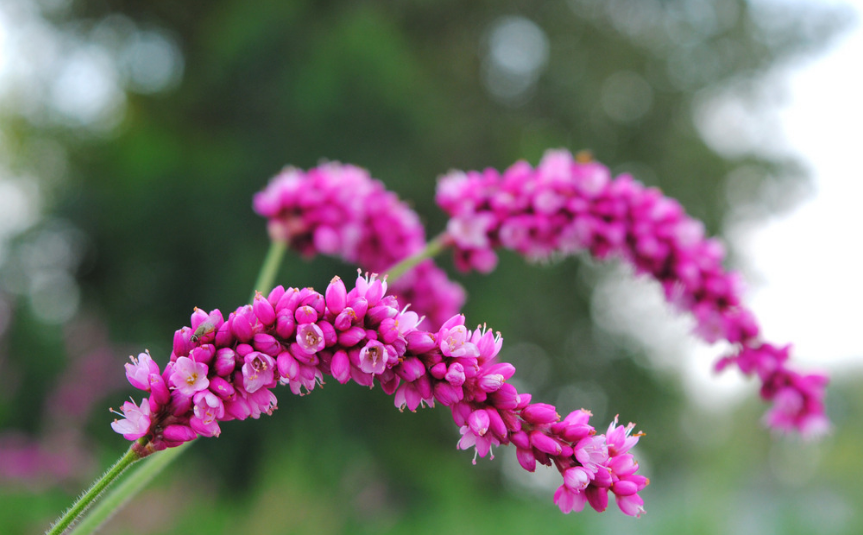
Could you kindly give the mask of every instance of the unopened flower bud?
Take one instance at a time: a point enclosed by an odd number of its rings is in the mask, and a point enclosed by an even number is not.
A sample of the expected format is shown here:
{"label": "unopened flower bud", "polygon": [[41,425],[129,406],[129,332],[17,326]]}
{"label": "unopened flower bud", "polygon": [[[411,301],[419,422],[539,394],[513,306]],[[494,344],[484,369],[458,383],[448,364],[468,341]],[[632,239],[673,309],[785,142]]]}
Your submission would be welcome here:
{"label": "unopened flower bud", "polygon": [[551,405],[542,403],[530,404],[522,410],[522,417],[530,423],[537,425],[549,424],[557,421],[561,418],[557,413],[555,407]]}
{"label": "unopened flower bud", "polygon": [[168,425],[163,432],[163,436],[167,441],[181,443],[190,441],[196,438],[197,434],[189,426],[183,425]]}
{"label": "unopened flower bud", "polygon": [[259,293],[256,293],[253,303],[253,307],[254,313],[260,323],[266,326],[272,325],[276,318],[275,310],[271,303]]}
{"label": "unopened flower bud", "polygon": [[295,313],[295,317],[297,325],[307,324],[311,324],[316,322],[318,318],[318,313],[312,307],[307,305],[303,305],[298,308]]}
{"label": "unopened flower bud", "polygon": [[334,277],[331,281],[326,290],[326,306],[332,313],[338,315],[346,306],[346,300],[347,292],[343,281],[338,277]]}

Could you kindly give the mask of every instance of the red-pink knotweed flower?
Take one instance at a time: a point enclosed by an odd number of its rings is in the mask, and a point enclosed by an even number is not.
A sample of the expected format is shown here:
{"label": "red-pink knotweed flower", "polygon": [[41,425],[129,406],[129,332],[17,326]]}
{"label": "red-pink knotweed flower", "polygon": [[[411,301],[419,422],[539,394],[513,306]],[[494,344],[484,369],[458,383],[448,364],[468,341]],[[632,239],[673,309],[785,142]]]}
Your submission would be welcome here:
{"label": "red-pink knotweed flower", "polygon": [[412,309],[426,319],[425,328],[434,330],[460,310],[465,300],[465,292],[461,285],[450,280],[445,272],[435,264],[433,260],[429,259],[422,262],[412,269],[402,275],[396,282],[391,285],[391,289],[398,297],[401,302],[411,303]]}
{"label": "red-pink knotweed flower", "polygon": [[198,435],[205,436],[218,436],[221,431],[217,421],[223,418],[225,413],[225,407],[222,399],[207,389],[206,391],[197,393],[193,398],[194,402],[193,415],[189,420],[189,425]]}
{"label": "red-pink knotweed flower", "polygon": [[764,384],[761,390],[762,397],[774,400],[774,406],[765,416],[766,423],[774,428],[787,431],[793,429],[799,430],[804,437],[817,437],[829,431],[830,425],[829,421],[824,414],[823,400],[824,390],[828,381],[826,376],[818,373],[803,375],[790,370],[781,370],[771,376],[768,382]]}
{"label": "red-pink knotweed flower", "polygon": [[[253,203],[256,212],[267,218],[270,236],[275,241],[283,241],[309,258],[319,253],[339,257],[370,272],[383,273],[400,261],[423,250],[426,244],[425,232],[418,215],[393,193],[386,190],[381,182],[373,179],[366,170],[354,166],[330,162],[306,171],[288,167],[271,180],[266,188],[255,195]],[[464,290],[457,284],[449,281],[445,273],[430,260],[426,260],[406,273],[393,289],[435,328],[458,311],[464,303]],[[342,312],[336,303],[332,311]]]}
{"label": "red-pink knotweed flower", "polygon": [[251,394],[263,387],[274,387],[276,380],[274,375],[276,362],[273,357],[257,351],[254,351],[244,356],[244,363],[242,367],[243,385],[244,390]]}
{"label": "red-pink knotweed flower", "polygon": [[664,196],[658,189],[645,187],[626,174],[613,179],[607,167],[587,158],[575,158],[565,150],[548,151],[535,169],[525,162],[518,162],[501,173],[493,169],[466,172],[454,171],[439,180],[436,201],[451,216],[447,228],[455,250],[455,263],[460,269],[487,272],[495,267],[497,247],[509,248],[533,260],[585,251],[599,259],[618,257],[632,265],[638,274],[649,274],[661,284],[669,302],[696,317],[696,333],[709,343],[723,338],[736,346],[738,353],[719,362],[719,368],[735,362],[745,374],[757,374],[763,385],[761,396],[775,404],[765,420],[772,426],[783,430],[795,429],[813,436],[830,428],[824,412],[823,395],[827,380],[824,374],[811,374],[806,382],[787,368],[788,348],[781,350],[761,340],[759,328],[753,314],[743,306],[741,277],[722,268],[725,250],[717,240],[705,238],[703,224],[689,217],[678,202]]}
{"label": "red-pink knotweed flower", "polygon": [[[519,393],[508,381],[517,370],[510,364],[497,361],[503,338],[485,328],[466,329],[464,315],[452,316],[435,332],[417,330],[418,316],[387,293],[387,282],[374,276],[358,277],[355,287],[348,292],[339,278],[334,278],[323,295],[310,289],[276,287],[267,297],[256,296],[256,305],[241,306],[225,320],[215,311],[205,316],[214,326],[204,335],[189,327],[178,329],[171,360],[160,374],[145,360],[150,381],[145,385],[134,372],[128,379],[142,391],[158,377],[168,394],[157,396],[156,390],[139,406],[128,402],[122,407],[126,419],[112,424],[113,429],[131,440],[147,436],[147,444],[134,446],[141,456],[186,442],[200,436],[219,436],[221,421],[259,417],[276,409],[275,385],[286,384],[294,394],[305,395],[331,375],[342,383],[352,380],[364,386],[380,385],[400,409],[439,404],[449,407],[461,434],[457,448],[475,450],[475,457],[493,456],[493,447],[514,443],[521,466],[532,472],[538,463],[557,467],[565,482],[554,498],[564,512],[581,509],[585,502],[602,511],[610,489],[627,515],[641,514],[639,492],[647,483],[627,452],[639,435],[629,436],[633,426],[617,428],[613,422],[608,437],[596,433],[587,410],[574,411],[561,420],[554,406],[531,402],[531,394]],[[311,322],[286,331],[278,318],[289,316]],[[192,318],[204,324],[204,316],[196,311]],[[196,360],[196,356],[210,362],[210,366]],[[190,356],[177,356],[178,349]]]}
{"label": "red-pink knotweed flower", "polygon": [[[266,298],[257,294],[253,304],[240,307],[225,320],[217,310],[207,314],[195,309],[191,321],[196,328],[185,327],[177,331],[171,360],[162,373],[151,359],[141,357],[129,372],[130,383],[143,390],[151,389],[152,393],[146,406],[152,417],[145,422],[138,408],[125,410],[129,423],[118,422],[121,430],[149,435],[150,443],[144,453],[178,445],[197,436],[217,436],[220,430],[217,422],[234,419],[256,418],[275,409],[277,401],[271,390],[279,383],[288,385],[294,394],[309,392],[328,375],[334,374],[342,383],[350,379],[369,386],[377,379],[390,394],[397,388],[399,380],[393,368],[406,356],[407,336],[416,331],[417,314],[400,307],[395,297],[387,295],[386,281],[372,277],[358,277],[356,287],[348,293],[342,281],[335,277],[324,296],[309,288],[276,288]],[[149,374],[147,384],[142,379],[144,373]],[[293,317],[296,323],[281,321]],[[347,317],[347,321],[336,321],[340,317]],[[162,386],[153,390],[154,382]]]}
{"label": "red-pink knotweed flower", "polygon": [[381,375],[386,368],[388,357],[386,348],[382,343],[376,340],[369,340],[364,347],[360,350],[358,358],[360,365],[360,369],[367,374],[377,375]]}
{"label": "red-pink knotweed flower", "polygon": [[[401,378],[418,377],[397,391],[395,402],[399,408],[417,406],[421,401],[436,402],[450,407],[461,434],[457,446],[461,449],[475,449],[475,457],[493,456],[493,447],[511,443],[515,444],[518,461],[528,471],[534,471],[537,463],[555,466],[574,489],[564,485],[555,495],[555,502],[566,512],[581,509],[586,502],[598,510],[605,510],[608,489],[614,486],[613,471],[616,457],[610,454],[610,446],[615,455],[623,455],[637,441],[638,435],[630,437],[631,427],[616,429],[614,422],[609,429],[614,432],[610,443],[589,424],[590,413],[583,410],[573,412],[561,421],[555,407],[541,403],[531,404],[530,394],[520,394],[507,381],[516,372],[513,366],[496,360],[502,344],[502,337],[482,328],[471,331],[464,328],[464,316],[456,316],[447,321],[436,334],[411,336],[408,347],[425,366],[427,374],[418,376],[413,371],[415,364],[404,362],[399,367],[411,366],[411,370],[396,368]],[[636,494],[649,482],[631,470],[618,479],[629,478],[621,485],[620,496],[634,496],[623,500],[621,510],[630,515],[638,515],[643,511],[635,506],[640,499]],[[586,478],[589,482],[580,481],[576,486],[575,481]]]}

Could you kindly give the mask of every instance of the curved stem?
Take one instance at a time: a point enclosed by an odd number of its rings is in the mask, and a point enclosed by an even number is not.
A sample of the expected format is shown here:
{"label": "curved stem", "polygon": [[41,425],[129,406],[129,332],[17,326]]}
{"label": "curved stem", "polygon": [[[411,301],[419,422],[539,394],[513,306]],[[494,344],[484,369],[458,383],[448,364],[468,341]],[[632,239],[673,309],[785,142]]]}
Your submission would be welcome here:
{"label": "curved stem", "polygon": [[[195,441],[191,441],[180,446],[150,455],[131,476],[109,494],[73,531],[73,535],[89,535],[141,490],[182,452],[189,448]],[[130,449],[112,468],[53,525],[46,535],[58,535],[75,522],[98,497],[101,492],[133,462],[139,457]],[[286,242],[272,242],[254,286],[250,302],[254,299],[255,291],[268,292],[272,287],[287,248]],[[146,444],[139,442],[141,446]]]}
{"label": "curved stem", "polygon": [[388,282],[394,282],[405,273],[421,262],[427,259],[435,256],[444,250],[450,243],[449,235],[445,232],[439,235],[427,243],[425,248],[417,253],[400,261],[389,269],[385,271],[388,277]]}
{"label": "curved stem", "polygon": [[[90,513],[73,531],[71,535],[88,535],[96,530],[129,500],[139,492],[157,475],[177,457],[195,442],[191,441],[180,446],[154,454],[97,506]],[[59,535],[76,522],[99,497],[101,493],[133,463],[141,458],[131,447],[123,457],[119,460],[47,531],[45,535]],[[272,242],[256,281],[250,301],[254,299],[255,291],[266,292],[272,288],[287,247],[285,242]],[[423,250],[401,261],[387,271],[389,280],[394,281],[421,262],[438,254],[449,245],[449,238],[445,232],[429,242]],[[139,445],[146,445],[140,441],[146,439],[139,439]]]}
{"label": "curved stem", "polygon": [[195,442],[191,441],[176,447],[152,454],[149,459],[134,471],[109,494],[96,505],[90,512],[75,528],[70,535],[85,535],[93,533],[129,500],[140,491],[159,473],[178,456]]}
{"label": "curved stem", "polygon": [[62,533],[77,520],[108,486],[134,462],[140,459],[133,445],[117,462],[82,495],[78,499],[49,529],[45,535],[58,535]]}
{"label": "curved stem", "polygon": [[260,292],[265,294],[271,290],[286,250],[287,248],[287,243],[280,241],[272,241],[254,286],[252,294],[250,298],[250,302],[254,300],[255,292]]}

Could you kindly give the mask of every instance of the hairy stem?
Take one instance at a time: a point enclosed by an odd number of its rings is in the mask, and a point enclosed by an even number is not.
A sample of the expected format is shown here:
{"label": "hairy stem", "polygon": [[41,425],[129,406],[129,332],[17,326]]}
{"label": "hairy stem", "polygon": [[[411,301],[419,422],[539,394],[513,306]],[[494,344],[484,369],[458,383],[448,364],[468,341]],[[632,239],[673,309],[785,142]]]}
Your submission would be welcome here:
{"label": "hairy stem", "polygon": [[[177,457],[195,442],[191,441],[180,446],[150,455],[130,476],[117,487],[77,525],[71,535],[88,535],[94,532],[117,511],[121,508]],[[93,485],[49,530],[45,535],[57,535],[62,533],[81,517],[100,495],[123,471],[140,458],[131,447],[128,452]],[[287,247],[285,242],[272,242],[257,278],[250,301],[254,299],[255,292],[267,293],[272,288]],[[449,238],[445,232],[428,242],[425,248],[416,254],[401,261],[387,271],[388,279],[393,282],[409,270],[424,260],[438,254],[448,246]],[[142,447],[146,445],[146,439],[142,438],[137,443]]]}
{"label": "hairy stem", "polygon": [[151,455],[152,458],[143,463],[126,478],[109,494],[96,505],[89,513],[75,528],[70,535],[84,535],[93,533],[117,511],[123,507],[125,503],[139,492],[157,475],[178,456],[195,442],[193,441],[185,443],[178,447],[173,448]]}
{"label": "hairy stem", "polygon": [[83,494],[78,499],[49,529],[45,535],[58,535],[62,533],[74,523],[98,498],[103,491],[133,463],[140,458],[132,445],[124,455]]}
{"label": "hairy stem", "polygon": [[[180,446],[149,455],[129,477],[109,494],[73,531],[73,535],[88,535],[92,533],[142,489],[180,454],[191,446],[195,441],[190,441]],[[55,535],[63,533],[71,524],[78,520],[106,488],[113,481],[133,462],[139,459],[138,455],[131,449],[101,478],[47,531],[45,535]],[[287,247],[285,242],[272,242],[255,283],[250,302],[254,299],[255,291],[266,293],[272,288]],[[142,447],[146,445],[146,439],[142,438],[137,442]]]}

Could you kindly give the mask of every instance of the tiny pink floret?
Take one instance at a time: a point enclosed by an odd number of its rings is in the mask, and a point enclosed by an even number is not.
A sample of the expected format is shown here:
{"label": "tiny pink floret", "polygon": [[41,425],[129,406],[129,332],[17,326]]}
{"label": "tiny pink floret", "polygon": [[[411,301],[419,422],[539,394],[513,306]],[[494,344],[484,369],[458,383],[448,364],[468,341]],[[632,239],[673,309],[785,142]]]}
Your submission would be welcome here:
{"label": "tiny pink floret", "polygon": [[132,401],[123,403],[122,410],[125,420],[115,420],[111,424],[112,429],[116,432],[123,435],[126,440],[136,440],[147,434],[150,426],[150,407],[147,398],[144,398],[139,406]]}
{"label": "tiny pink floret", "polygon": [[149,391],[150,387],[149,375],[154,374],[160,374],[159,366],[153,361],[148,352],[143,352],[138,355],[137,359],[134,357],[130,357],[132,362],[125,364],[126,374],[127,378],[132,385],[140,390]]}
{"label": "tiny pink floret", "polygon": [[189,397],[193,395],[197,392],[206,389],[209,385],[209,381],[207,377],[208,368],[206,364],[198,363],[186,357],[179,357],[175,363],[173,368],[173,372],[170,377],[170,383],[182,394]]}

